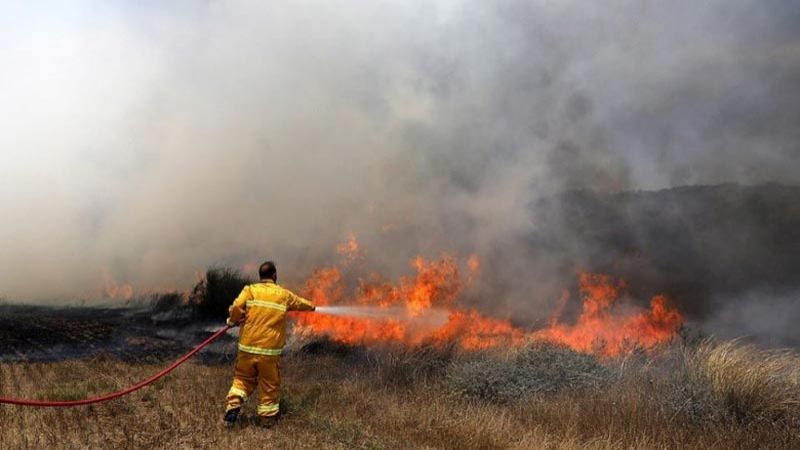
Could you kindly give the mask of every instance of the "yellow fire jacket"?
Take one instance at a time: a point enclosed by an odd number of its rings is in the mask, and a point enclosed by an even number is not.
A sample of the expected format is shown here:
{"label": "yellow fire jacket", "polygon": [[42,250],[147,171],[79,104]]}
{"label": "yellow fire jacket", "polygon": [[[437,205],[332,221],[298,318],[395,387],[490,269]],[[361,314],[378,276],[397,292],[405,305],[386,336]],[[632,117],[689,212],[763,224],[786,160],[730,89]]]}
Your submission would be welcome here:
{"label": "yellow fire jacket", "polygon": [[280,355],[285,344],[286,332],[286,311],[314,311],[314,304],[269,280],[258,283],[246,286],[230,307],[229,312],[228,324],[232,325],[245,318],[240,330],[238,349],[243,352],[261,355]]}

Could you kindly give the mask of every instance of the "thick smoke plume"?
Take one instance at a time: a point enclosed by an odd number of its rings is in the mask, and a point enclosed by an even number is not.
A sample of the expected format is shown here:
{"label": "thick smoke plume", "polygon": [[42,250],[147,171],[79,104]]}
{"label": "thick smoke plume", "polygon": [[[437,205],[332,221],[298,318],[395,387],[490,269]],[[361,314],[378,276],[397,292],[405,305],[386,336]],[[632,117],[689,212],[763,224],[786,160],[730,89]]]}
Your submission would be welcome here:
{"label": "thick smoke plume", "polygon": [[285,279],[300,280],[333,256],[333,247],[353,232],[365,241],[371,266],[387,274],[403,273],[414,254],[435,256],[444,251],[479,255],[487,282],[472,300],[486,308],[520,313],[530,320],[542,319],[577,266],[590,259],[580,246],[539,252],[542,243],[531,237],[564,215],[543,217],[537,209],[539,199],[580,188],[609,193],[696,184],[776,182],[795,185],[800,179],[800,27],[798,2],[742,0],[681,1],[442,1],[246,2],[113,3],[96,1],[4,5],[0,17],[0,216],[0,294],[10,299],[48,301],[187,288],[200,270],[213,265],[243,266],[270,257],[280,261]]}

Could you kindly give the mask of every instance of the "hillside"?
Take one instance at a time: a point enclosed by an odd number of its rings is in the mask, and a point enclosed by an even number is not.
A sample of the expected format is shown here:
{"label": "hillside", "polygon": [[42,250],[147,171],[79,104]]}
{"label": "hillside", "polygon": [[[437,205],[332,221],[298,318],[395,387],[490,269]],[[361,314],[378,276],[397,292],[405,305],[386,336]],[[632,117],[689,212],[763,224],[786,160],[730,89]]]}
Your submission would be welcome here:
{"label": "hillside", "polygon": [[733,294],[756,288],[797,289],[800,284],[800,188],[775,185],[753,186],[720,185],[686,187],[650,192],[629,192],[612,195],[600,195],[587,192],[574,192],[541,201],[534,207],[540,224],[533,241],[568,250],[569,256],[589,269],[627,276],[631,284],[645,290],[666,292],[676,298],[686,312],[702,317],[716,306],[711,296],[725,294]]}
{"label": "hillside", "polygon": [[577,191],[539,199],[530,205],[532,228],[504,240],[494,247],[484,264],[490,286],[482,294],[513,298],[497,309],[511,308],[522,322],[542,320],[542,309],[532,302],[534,298],[557,299],[562,288],[574,282],[576,271],[601,272],[624,280],[633,298],[645,301],[656,292],[666,294],[688,318],[707,332],[727,336],[750,335],[762,344],[773,346],[800,346],[800,330],[782,318],[800,313],[800,187],[777,185],[747,186],[730,184],[709,186],[692,186],[656,191],[623,192],[614,194]]}

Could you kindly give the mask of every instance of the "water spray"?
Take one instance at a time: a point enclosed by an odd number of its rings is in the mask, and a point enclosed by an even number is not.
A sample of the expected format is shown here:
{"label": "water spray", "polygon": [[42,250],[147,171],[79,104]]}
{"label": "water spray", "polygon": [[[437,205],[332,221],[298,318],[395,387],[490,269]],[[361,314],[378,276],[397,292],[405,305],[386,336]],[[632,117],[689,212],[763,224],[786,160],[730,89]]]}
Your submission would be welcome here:
{"label": "water spray", "polygon": [[385,307],[369,306],[347,305],[342,305],[338,306],[316,306],[316,312],[321,314],[377,320],[394,320],[414,322],[423,325],[438,327],[443,325],[447,322],[449,314],[447,310],[436,308],[430,308],[419,314],[415,314],[407,308],[403,307]]}
{"label": "water spray", "polygon": [[[448,310],[437,308],[428,308],[418,314],[416,314],[407,308],[399,306],[391,307],[365,306],[355,305],[339,305],[335,306],[317,306],[315,310],[316,314],[322,314],[343,317],[348,317],[367,320],[381,320],[386,321],[391,320],[412,323],[417,326],[428,328],[437,328],[446,324],[448,320],[449,314]],[[235,327],[228,330],[228,334],[234,336],[238,336],[239,329]],[[215,326],[204,327],[204,331],[211,332],[216,331]]]}

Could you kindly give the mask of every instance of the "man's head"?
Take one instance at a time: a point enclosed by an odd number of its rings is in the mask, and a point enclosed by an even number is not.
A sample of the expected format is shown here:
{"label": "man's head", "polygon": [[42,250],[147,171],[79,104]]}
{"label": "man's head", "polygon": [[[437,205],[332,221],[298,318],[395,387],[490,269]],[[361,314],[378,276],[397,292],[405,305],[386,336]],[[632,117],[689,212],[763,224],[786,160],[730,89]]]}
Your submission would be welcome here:
{"label": "man's head", "polygon": [[261,280],[266,280],[268,279],[274,281],[272,282],[277,282],[277,271],[275,263],[271,261],[267,261],[260,266],[259,271],[259,275]]}

